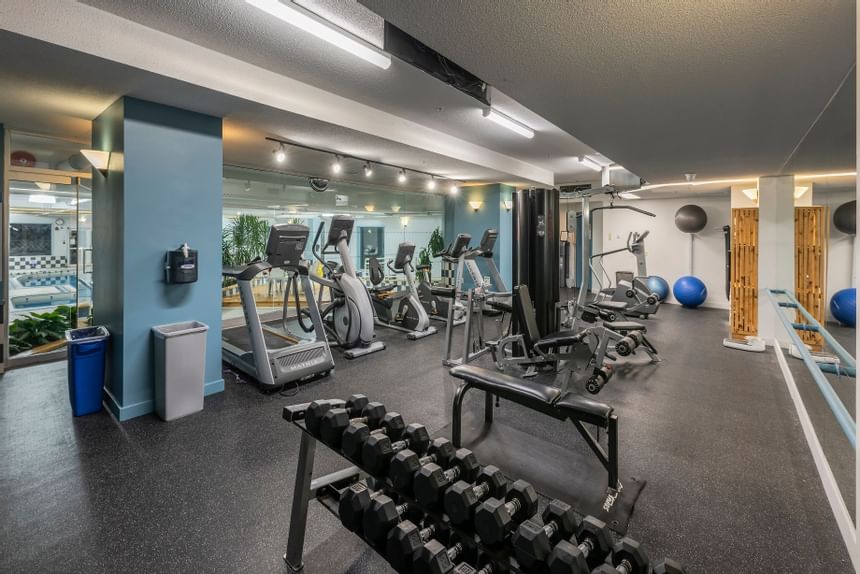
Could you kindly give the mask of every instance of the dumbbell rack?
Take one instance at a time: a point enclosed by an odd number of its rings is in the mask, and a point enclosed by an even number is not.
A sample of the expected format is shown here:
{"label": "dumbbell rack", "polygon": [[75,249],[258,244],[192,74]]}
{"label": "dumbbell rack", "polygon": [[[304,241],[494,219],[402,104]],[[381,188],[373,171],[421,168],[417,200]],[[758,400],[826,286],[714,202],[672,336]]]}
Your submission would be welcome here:
{"label": "dumbbell rack", "polygon": [[[303,551],[309,503],[312,497],[318,499],[325,508],[337,516],[338,497],[335,485],[356,482],[362,474],[372,477],[377,485],[384,486],[387,491],[397,493],[399,502],[407,502],[438,523],[445,523],[447,529],[495,564],[506,568],[502,572],[521,572],[510,546],[486,547],[475,533],[452,524],[442,512],[422,507],[413,497],[404,495],[395,489],[388,478],[375,476],[348,460],[338,450],[330,449],[345,460],[351,466],[313,479],[313,471],[317,443],[327,446],[308,431],[303,420],[305,411],[310,403],[283,407],[283,418],[292,423],[302,431],[286,552],[283,557],[291,571],[298,572],[304,568]],[[369,547],[378,550],[369,541]]]}

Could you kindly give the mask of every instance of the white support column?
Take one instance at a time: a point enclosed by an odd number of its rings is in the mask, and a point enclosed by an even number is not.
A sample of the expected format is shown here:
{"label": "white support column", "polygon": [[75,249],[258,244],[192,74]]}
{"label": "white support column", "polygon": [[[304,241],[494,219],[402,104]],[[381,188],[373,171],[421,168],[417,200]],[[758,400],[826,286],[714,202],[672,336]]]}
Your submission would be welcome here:
{"label": "white support column", "polygon": [[776,339],[784,346],[788,346],[789,340],[764,290],[766,288],[783,288],[794,292],[794,175],[761,177],[758,183],[759,223],[758,281],[759,289],[758,307],[759,335],[769,343]]}

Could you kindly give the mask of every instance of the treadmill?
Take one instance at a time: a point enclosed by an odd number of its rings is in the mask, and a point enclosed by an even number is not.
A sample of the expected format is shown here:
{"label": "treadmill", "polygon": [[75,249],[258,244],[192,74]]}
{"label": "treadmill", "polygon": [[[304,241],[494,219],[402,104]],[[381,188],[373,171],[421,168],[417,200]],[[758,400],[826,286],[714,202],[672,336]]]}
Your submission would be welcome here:
{"label": "treadmill", "polygon": [[[253,377],[266,389],[282,387],[286,384],[328,374],[335,366],[325,334],[322,321],[309,277],[309,263],[301,259],[308,241],[310,230],[306,225],[282,224],[271,226],[267,242],[265,261],[256,261],[244,266],[223,268],[223,275],[237,280],[246,325],[222,330],[222,357],[224,361]],[[260,322],[252,286],[253,279],[262,273],[279,267],[287,273],[282,318],[272,324]],[[288,328],[291,296],[296,312],[295,320],[305,335],[296,335]],[[305,309],[300,299],[299,287],[305,299]]]}

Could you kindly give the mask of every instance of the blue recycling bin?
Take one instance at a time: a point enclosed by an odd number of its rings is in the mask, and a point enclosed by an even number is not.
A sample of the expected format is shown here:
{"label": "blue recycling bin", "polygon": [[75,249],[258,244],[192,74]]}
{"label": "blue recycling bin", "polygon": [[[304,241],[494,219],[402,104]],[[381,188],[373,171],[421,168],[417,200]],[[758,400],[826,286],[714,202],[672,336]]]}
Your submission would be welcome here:
{"label": "blue recycling bin", "polygon": [[65,334],[68,350],[67,356],[69,397],[74,417],[81,416],[101,411],[102,406],[102,393],[105,377],[105,362],[109,333],[105,327],[88,327],[76,329],[67,330]]}

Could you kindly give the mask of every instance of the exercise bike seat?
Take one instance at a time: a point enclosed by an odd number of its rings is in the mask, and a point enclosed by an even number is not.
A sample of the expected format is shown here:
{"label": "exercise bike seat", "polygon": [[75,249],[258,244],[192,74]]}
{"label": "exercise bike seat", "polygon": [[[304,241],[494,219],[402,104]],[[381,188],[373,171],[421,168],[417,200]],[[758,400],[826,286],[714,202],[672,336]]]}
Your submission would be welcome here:
{"label": "exercise bike seat", "polygon": [[604,326],[614,331],[620,332],[635,331],[647,331],[646,325],[632,321],[616,321],[614,322],[605,322]]}

